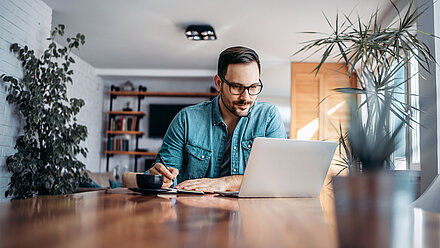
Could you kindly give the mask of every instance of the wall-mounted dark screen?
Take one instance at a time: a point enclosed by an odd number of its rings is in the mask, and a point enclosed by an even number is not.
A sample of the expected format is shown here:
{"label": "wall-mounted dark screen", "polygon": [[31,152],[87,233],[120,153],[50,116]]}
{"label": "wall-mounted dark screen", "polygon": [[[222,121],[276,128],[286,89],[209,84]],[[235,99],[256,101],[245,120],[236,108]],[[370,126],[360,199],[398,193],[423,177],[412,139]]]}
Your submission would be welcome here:
{"label": "wall-mounted dark screen", "polygon": [[150,104],[149,107],[149,114],[148,118],[149,128],[149,137],[154,138],[163,138],[171,122],[175,116],[179,111],[185,107],[190,106],[190,104]]}

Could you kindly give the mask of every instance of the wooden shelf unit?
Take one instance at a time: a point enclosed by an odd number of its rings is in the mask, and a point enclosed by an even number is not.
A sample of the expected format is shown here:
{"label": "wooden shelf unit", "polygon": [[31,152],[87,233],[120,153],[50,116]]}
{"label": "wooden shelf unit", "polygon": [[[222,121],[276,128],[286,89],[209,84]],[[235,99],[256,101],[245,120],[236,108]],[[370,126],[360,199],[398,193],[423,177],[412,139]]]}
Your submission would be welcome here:
{"label": "wooden shelf unit", "polygon": [[145,133],[138,131],[118,131],[112,130],[108,130],[107,129],[106,134],[123,135],[142,135]]}
{"label": "wooden shelf unit", "polygon": [[146,156],[156,156],[157,154],[157,152],[151,152],[133,151],[105,151],[105,154],[122,154],[129,155]]}
{"label": "wooden shelf unit", "polygon": [[[106,131],[107,137],[107,149],[104,153],[106,154],[106,171],[110,170],[109,169],[110,157],[117,155],[133,155],[135,160],[134,163],[134,171],[137,171],[137,163],[138,159],[142,156],[155,156],[154,153],[145,152],[141,152],[137,151],[140,138],[145,134],[139,131],[139,122],[146,114],[140,111],[141,105],[141,100],[145,97],[137,93],[145,92],[147,87],[139,86],[138,91],[130,91],[130,94],[116,94],[123,91],[117,91],[118,88],[112,84],[111,89],[110,100],[110,104],[108,114],[108,126]],[[134,151],[110,150],[110,140],[117,135],[135,135],[136,139],[135,140],[134,148],[130,145]],[[118,97],[136,97],[138,101],[137,111],[132,110],[130,111],[113,111],[113,101]],[[111,126],[112,118],[116,118],[116,116],[136,116],[134,126],[134,130],[111,130]],[[113,143],[117,140],[115,139],[112,143]]]}
{"label": "wooden shelf unit", "polygon": [[160,97],[192,97],[190,98],[197,97],[205,97],[209,98],[210,97],[214,97],[218,95],[218,93],[214,93],[196,92],[148,92],[128,91],[111,91],[110,90],[109,95],[118,96],[139,96]]}
{"label": "wooden shelf unit", "polygon": [[[217,96],[219,92],[152,92],[148,92],[146,87],[142,86],[139,86],[137,91],[120,91],[118,87],[112,85],[111,89],[108,93],[110,96],[110,105],[108,115],[109,124],[106,132],[107,136],[107,144],[109,143],[110,139],[116,135],[136,135],[135,150],[133,151],[105,150],[106,156],[106,170],[109,170],[110,157],[117,155],[130,155],[135,156],[134,171],[137,171],[137,160],[142,156],[155,156],[158,154],[154,152],[145,152],[137,151],[139,140],[145,133],[138,131],[139,127],[139,121],[146,114],[140,111],[141,107],[141,101],[146,97],[171,97],[194,98],[207,98],[211,99]],[[132,131],[122,131],[110,130],[110,123],[111,119],[118,115],[129,116],[138,116],[136,126],[138,130]],[[113,101],[118,97],[136,97],[138,101],[137,111],[113,111]],[[211,91],[216,90],[212,86]]]}
{"label": "wooden shelf unit", "polygon": [[108,111],[108,114],[111,115],[127,115],[140,116],[144,116],[145,114],[145,113],[138,111]]}

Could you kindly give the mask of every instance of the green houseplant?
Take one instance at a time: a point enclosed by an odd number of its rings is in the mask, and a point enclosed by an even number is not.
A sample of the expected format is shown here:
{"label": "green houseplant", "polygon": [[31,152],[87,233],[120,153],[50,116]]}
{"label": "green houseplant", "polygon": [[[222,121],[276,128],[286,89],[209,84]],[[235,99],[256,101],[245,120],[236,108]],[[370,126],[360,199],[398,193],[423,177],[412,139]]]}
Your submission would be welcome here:
{"label": "green houseplant", "polygon": [[[359,87],[334,89],[335,93],[343,93],[359,100],[350,100],[350,123],[347,131],[339,127],[340,160],[338,164],[349,170],[349,177],[334,177],[331,184],[338,228],[339,245],[345,247],[354,247],[362,244],[373,247],[404,247],[410,243],[410,235],[403,235],[398,240],[384,239],[377,243],[372,243],[370,237],[392,232],[409,233],[412,229],[409,203],[415,199],[417,188],[417,177],[412,173],[385,170],[393,167],[391,156],[398,146],[398,134],[405,125],[412,127],[419,125],[413,114],[419,110],[397,97],[408,93],[400,87],[408,83],[408,79],[400,78],[399,71],[409,65],[412,59],[421,65],[421,71],[429,72],[429,65],[434,59],[429,50],[427,45],[420,41],[418,35],[428,35],[417,32],[415,26],[418,19],[426,9],[416,8],[412,2],[404,13],[400,13],[394,5],[398,15],[396,21],[384,27],[377,22],[378,10],[364,23],[360,17],[354,18],[349,16],[337,17],[334,26],[327,20],[332,29],[332,34],[308,42],[299,52],[314,50],[322,51],[321,61],[315,70],[319,71],[321,67],[329,58],[336,57],[339,61],[343,61],[348,68],[350,77],[356,77]],[[396,125],[392,125],[390,116],[401,121]],[[353,223],[353,219],[359,220]]]}
{"label": "green houseplant", "polygon": [[77,123],[76,117],[84,103],[82,99],[67,98],[67,82],[73,83],[72,79],[73,71],[70,67],[75,61],[71,55],[72,49],[77,49],[85,43],[85,36],[77,33],[76,37],[67,38],[68,46],[58,48],[54,37],[64,35],[65,25],[58,25],[50,34],[48,47],[39,58],[34,51],[25,46],[21,46],[17,43],[11,45],[10,49],[22,63],[23,69],[23,78],[19,79],[4,74],[0,76],[8,87],[8,94],[6,100],[11,104],[15,105],[25,123],[22,135],[17,138],[15,148],[17,152],[6,159],[6,166],[11,175],[8,189],[5,193],[6,197],[11,196],[15,199],[21,199],[31,197],[37,194],[62,194],[71,193],[75,191],[79,183],[88,181],[87,175],[83,173],[86,166],[75,157],[79,154],[87,156],[87,149],[80,146],[80,142],[85,140],[87,136],[87,128]]}
{"label": "green houseplant", "polygon": [[[342,18],[336,16],[335,26],[325,17],[332,30],[332,34],[325,34],[314,32],[307,33],[324,35],[324,37],[308,41],[296,54],[312,50],[322,52],[321,61],[315,69],[316,73],[328,59],[334,57],[343,62],[349,69],[349,77],[356,77],[359,87],[353,88],[338,88],[333,90],[337,93],[342,93],[360,96],[361,102],[357,105],[352,102],[351,107],[351,119],[349,131],[340,129],[340,159],[338,165],[351,169],[357,166],[357,170],[369,171],[391,167],[390,158],[397,145],[397,133],[401,130],[403,125],[412,126],[419,123],[412,116],[418,109],[399,99],[396,95],[407,94],[399,88],[408,81],[402,78],[398,83],[395,79],[400,70],[408,65],[412,59],[422,65],[422,70],[429,72],[429,61],[435,61],[427,46],[417,38],[415,26],[418,18],[426,9],[422,10],[414,6],[412,1],[405,13],[400,13],[397,7],[391,1],[398,14],[397,20],[384,28],[377,21],[378,11],[372,14],[366,23],[362,23],[361,17],[353,18],[346,15]],[[402,122],[393,130],[390,126],[388,119],[393,115]],[[360,113],[363,109],[362,118]]]}

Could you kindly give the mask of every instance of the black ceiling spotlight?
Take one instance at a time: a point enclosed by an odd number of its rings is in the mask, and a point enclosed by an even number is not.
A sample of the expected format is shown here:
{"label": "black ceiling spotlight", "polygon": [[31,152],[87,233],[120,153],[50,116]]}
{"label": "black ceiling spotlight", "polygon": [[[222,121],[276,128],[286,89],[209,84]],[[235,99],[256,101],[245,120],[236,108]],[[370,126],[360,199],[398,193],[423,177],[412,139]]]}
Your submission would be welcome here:
{"label": "black ceiling spotlight", "polygon": [[214,31],[213,27],[209,25],[189,25],[186,29],[185,33],[186,35],[189,40],[216,40],[217,38]]}

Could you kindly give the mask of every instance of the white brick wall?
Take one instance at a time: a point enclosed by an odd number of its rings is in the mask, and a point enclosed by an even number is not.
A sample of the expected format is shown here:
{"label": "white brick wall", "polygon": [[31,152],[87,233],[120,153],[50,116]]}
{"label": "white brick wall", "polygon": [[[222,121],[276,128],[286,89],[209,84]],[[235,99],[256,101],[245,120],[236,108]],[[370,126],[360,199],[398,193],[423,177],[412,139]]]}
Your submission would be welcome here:
{"label": "white brick wall", "polygon": [[[10,52],[9,48],[12,43],[24,44],[35,50],[38,56],[47,47],[47,43],[46,39],[49,35],[51,30],[52,10],[45,3],[40,0],[0,0],[0,75],[5,74],[17,77],[22,77],[22,69],[19,62],[14,55]],[[102,128],[101,129],[102,117],[103,85],[101,79],[95,75],[94,68],[84,61],[75,57],[76,62],[72,67],[75,73],[73,77],[74,84],[68,86],[68,93],[69,97],[76,97],[84,99],[86,103],[78,117],[78,121],[88,127],[89,134],[87,140],[84,145],[89,149],[89,155],[87,159],[79,158],[86,163],[87,168],[93,171],[97,171],[101,170],[100,164]],[[18,136],[22,129],[23,124],[19,119],[13,106],[9,105],[6,101],[6,87],[4,83],[0,81],[0,201],[5,201],[4,192],[6,191],[10,176],[5,168],[6,158],[14,153],[15,138]]]}
{"label": "white brick wall", "polygon": [[[79,155],[79,159],[86,164],[86,168],[94,172],[105,171],[105,165],[101,168],[101,159],[103,152],[101,146],[103,134],[103,128],[102,124],[103,114],[103,102],[104,88],[102,79],[95,74],[95,68],[76,56],[74,56],[75,62],[71,67],[74,71],[73,80],[73,85],[69,84],[67,88],[69,98],[73,97],[82,99],[86,102],[77,117],[79,123],[86,126],[88,130],[88,137],[83,146],[88,148],[88,154],[86,159]],[[87,36],[86,41],[85,45],[87,45]]]}
{"label": "white brick wall", "polygon": [[[22,77],[22,71],[19,62],[10,51],[10,44],[15,43],[26,44],[31,47],[39,54],[47,45],[45,38],[49,36],[51,27],[52,11],[45,3],[39,0],[0,0],[0,74],[6,74],[18,77]],[[15,140],[22,128],[22,123],[17,117],[14,107],[6,103],[6,87],[4,83],[0,81],[0,201],[6,200],[4,196],[10,176],[5,167],[7,157],[15,152],[14,150]]]}

